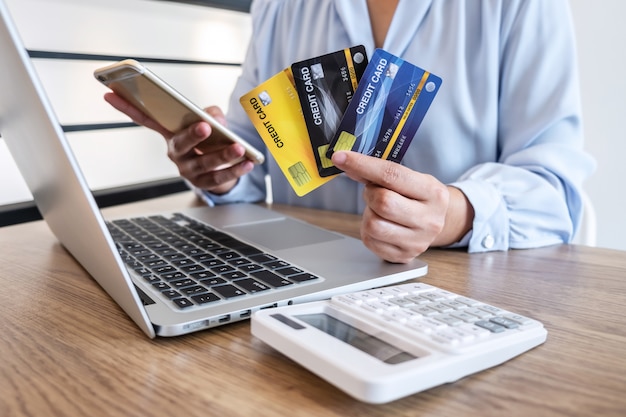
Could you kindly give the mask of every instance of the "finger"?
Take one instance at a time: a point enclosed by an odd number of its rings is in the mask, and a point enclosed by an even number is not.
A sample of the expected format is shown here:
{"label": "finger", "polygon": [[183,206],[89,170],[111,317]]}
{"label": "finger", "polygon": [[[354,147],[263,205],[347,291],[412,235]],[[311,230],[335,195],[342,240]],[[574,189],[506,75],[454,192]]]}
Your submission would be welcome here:
{"label": "finger", "polygon": [[154,130],[167,138],[172,136],[172,132],[168,130],[138,109],[129,102],[120,96],[114,93],[105,93],[104,98],[112,107],[125,114],[134,122],[138,124]]}
{"label": "finger", "polygon": [[196,157],[196,162],[199,166],[199,170],[206,172],[219,170],[233,165],[240,162],[243,158],[245,154],[245,148],[239,144],[232,144],[210,153],[202,154]]}
{"label": "finger", "polygon": [[198,145],[209,137],[212,131],[210,125],[205,122],[198,122],[175,134],[168,140],[168,155],[174,162],[186,158],[184,157],[191,158],[198,154],[194,150]]}
{"label": "finger", "polygon": [[220,107],[216,106],[211,106],[206,108],[205,107],[205,111],[214,118],[221,124],[225,126],[226,126],[226,119],[224,114]]}
{"label": "finger", "polygon": [[[224,169],[233,165],[239,160],[241,160],[245,152],[242,146],[237,144],[233,144],[219,151],[203,154],[196,153],[193,149],[186,154],[180,155],[177,159],[173,160],[177,165],[182,176],[191,180],[194,185],[202,180],[198,179],[208,174]],[[204,187],[208,185],[213,186],[217,184],[210,179],[204,181]]]}
{"label": "finger", "polygon": [[428,193],[436,180],[431,176],[414,171],[398,163],[350,151],[336,151],[332,157],[332,161],[335,166],[343,171],[351,178],[363,183],[371,182],[410,198],[417,199],[423,199]]}
{"label": "finger", "polygon": [[374,213],[364,213],[363,223],[361,229],[361,239],[364,245],[383,259],[390,262],[403,263],[408,262],[426,250],[428,246],[427,244],[420,244],[407,228],[379,217]]}
{"label": "finger", "polygon": [[407,227],[401,224],[393,222],[379,215],[368,207],[364,212],[361,227],[361,238],[365,245],[371,250],[387,261],[404,263],[409,261],[425,251],[428,248],[431,238]]}
{"label": "finger", "polygon": [[361,238],[367,248],[374,253],[384,260],[389,262],[396,263],[406,263],[410,261],[410,259],[407,260],[400,248],[398,246],[381,241],[377,241],[373,239],[369,239]]}
{"label": "finger", "polygon": [[[391,241],[405,239],[413,240],[409,244],[413,250],[420,249],[415,247],[416,242],[424,241],[429,244],[442,230],[444,226],[448,200],[435,198],[420,200],[409,198],[380,186],[371,183],[366,185],[363,194],[367,209],[377,216],[367,227],[376,239]],[[402,227],[402,235],[386,236],[380,233],[375,232],[383,221]]]}
{"label": "finger", "polygon": [[190,180],[194,186],[219,194],[230,189],[238,179],[240,177],[250,172],[254,167],[254,163],[248,160],[244,160],[227,168],[205,172],[196,176]]}
{"label": "finger", "polygon": [[366,206],[381,218],[391,222],[411,228],[418,226],[423,217],[422,213],[425,208],[424,203],[419,200],[408,198],[394,191],[388,189],[376,184],[369,183],[364,187],[363,196]]}

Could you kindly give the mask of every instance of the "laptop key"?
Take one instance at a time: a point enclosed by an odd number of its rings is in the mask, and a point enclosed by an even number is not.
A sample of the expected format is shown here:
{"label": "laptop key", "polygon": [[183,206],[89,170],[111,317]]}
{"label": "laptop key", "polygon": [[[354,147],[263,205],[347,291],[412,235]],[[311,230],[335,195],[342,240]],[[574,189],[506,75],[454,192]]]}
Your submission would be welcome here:
{"label": "laptop key", "polygon": [[276,269],[273,271],[284,276],[296,275],[297,274],[303,273],[304,272],[300,269],[292,266]]}
{"label": "laptop key", "polygon": [[262,254],[263,252],[257,248],[253,247],[244,243],[242,243],[234,248],[240,253],[245,256],[255,255],[258,254]]}
{"label": "laptop key", "polygon": [[210,268],[212,272],[216,273],[217,274],[222,274],[235,271],[236,270],[232,267],[228,265],[220,265],[222,266],[218,266]]}
{"label": "laptop key", "polygon": [[152,284],[157,290],[162,291],[170,289],[171,287],[165,283],[159,280],[160,281],[154,281]]}
{"label": "laptop key", "polygon": [[255,293],[271,289],[267,285],[260,282],[251,278],[245,278],[233,281],[235,284],[241,287],[247,291],[251,293]]}
{"label": "laptop key", "polygon": [[196,284],[197,283],[193,280],[188,278],[184,278],[182,279],[174,280],[169,282],[170,285],[175,288],[179,289],[192,286]]}
{"label": "laptop key", "polygon": [[178,279],[185,278],[186,276],[182,273],[179,271],[169,272],[171,273],[160,274],[161,278],[167,281],[170,281]]}
{"label": "laptop key", "polygon": [[245,272],[249,272],[256,271],[263,269],[264,268],[260,265],[256,264],[249,263],[251,264],[240,265],[238,268],[243,271]]}
{"label": "laptop key", "polygon": [[290,266],[290,264],[285,261],[281,260],[273,260],[275,261],[268,262],[264,264],[265,267],[271,269],[275,269],[282,268]]}
{"label": "laptop key", "polygon": [[163,295],[170,299],[181,297],[181,294],[174,290],[171,289],[160,292],[163,294]]}
{"label": "laptop key", "polygon": [[229,264],[233,266],[239,266],[251,264],[251,261],[245,258],[237,258],[235,259],[229,260],[228,263]]}
{"label": "laptop key", "polygon": [[199,264],[187,264],[189,265],[181,266],[180,269],[189,274],[200,272],[205,270],[204,266],[203,266]]}
{"label": "laptop key", "polygon": [[223,277],[229,280],[233,280],[238,279],[245,278],[246,276],[247,275],[240,271],[233,271],[231,272],[227,272],[220,274]]}
{"label": "laptop key", "polygon": [[212,302],[219,301],[220,299],[218,296],[212,293],[204,293],[206,294],[195,295],[191,297],[193,301],[200,305],[205,304]]}
{"label": "laptop key", "polygon": [[311,280],[319,279],[319,277],[315,275],[308,273],[305,272],[300,274],[294,275],[289,276],[289,280],[297,282],[303,282]]}
{"label": "laptop key", "polygon": [[237,252],[233,251],[226,251],[228,252],[223,252],[217,255],[221,258],[221,259],[226,260],[236,259],[241,257]]}
{"label": "laptop key", "polygon": [[179,308],[187,308],[193,306],[193,302],[190,300],[186,298],[176,298],[172,300]]}
{"label": "laptop key", "polygon": [[213,273],[209,271],[198,271],[200,272],[196,272],[190,273],[190,276],[197,280],[202,280],[215,277],[217,276]]}
{"label": "laptop key", "polygon": [[158,277],[158,276],[150,274],[151,275],[144,275],[142,276],[144,280],[151,284],[161,282],[161,278]]}
{"label": "laptop key", "polygon": [[279,259],[272,255],[265,253],[260,253],[262,254],[252,255],[248,258],[255,262],[260,263],[264,263],[277,260],[277,259]]}
{"label": "laptop key", "polygon": [[221,265],[225,265],[225,263],[223,261],[216,258],[212,258],[210,259],[209,259],[201,261],[202,264],[209,267],[217,266]]}
{"label": "laptop key", "polygon": [[165,264],[162,265],[157,267],[151,267],[151,269],[154,273],[159,274],[159,275],[172,273],[176,271],[176,270],[173,266]]}
{"label": "laptop key", "polygon": [[244,291],[234,286],[234,285],[227,284],[225,285],[221,285],[212,287],[212,290],[216,292],[225,298],[232,298],[244,295],[246,294]]}
{"label": "laptop key", "polygon": [[198,280],[204,285],[210,287],[227,283],[227,282],[224,278],[218,277],[211,277],[209,278],[205,278]]}
{"label": "laptop key", "polygon": [[193,286],[180,289],[180,292],[188,296],[190,296],[200,294],[207,292],[207,290],[204,286],[197,285]]}
{"label": "laptop key", "polygon": [[262,270],[249,273],[254,277],[264,282],[273,287],[280,287],[290,285],[292,285],[292,282],[270,271],[266,270]]}

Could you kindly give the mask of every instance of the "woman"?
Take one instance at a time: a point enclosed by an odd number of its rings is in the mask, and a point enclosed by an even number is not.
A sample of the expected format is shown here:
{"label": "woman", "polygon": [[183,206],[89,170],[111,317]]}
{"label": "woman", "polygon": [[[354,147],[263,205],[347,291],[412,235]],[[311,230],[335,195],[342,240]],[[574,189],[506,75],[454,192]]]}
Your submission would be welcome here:
{"label": "woman", "polygon": [[361,236],[366,246],[389,262],[407,262],[432,246],[467,247],[470,252],[527,248],[569,242],[575,234],[582,214],[581,184],[593,171],[593,162],[583,149],[576,53],[568,0],[533,1],[525,0],[432,0],[428,1],[400,0],[254,0],[252,6],[253,33],[241,74],[233,93],[226,119],[217,107],[206,109],[259,149],[265,148],[238,101],[241,96],[292,63],[362,43],[370,56],[377,46],[441,77],[444,81],[401,165],[352,152],[335,152],[332,161],[346,173],[303,197],[297,197],[271,157],[259,168],[247,160],[227,169],[218,168],[244,154],[239,144],[200,155],[193,148],[212,133],[207,123],[199,123],[181,132],[168,132],[111,93],[106,96],[107,101],[139,123],[159,131],[168,141],[168,155],[208,204],[261,201],[265,198],[264,174],[271,174],[274,202],[362,213]]}

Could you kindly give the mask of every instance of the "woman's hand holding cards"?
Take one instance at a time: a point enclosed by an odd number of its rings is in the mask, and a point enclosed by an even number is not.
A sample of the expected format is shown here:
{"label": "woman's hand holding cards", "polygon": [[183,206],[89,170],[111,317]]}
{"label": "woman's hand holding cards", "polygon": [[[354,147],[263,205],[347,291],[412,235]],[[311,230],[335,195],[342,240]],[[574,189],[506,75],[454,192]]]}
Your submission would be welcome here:
{"label": "woman's hand holding cards", "polygon": [[361,225],[361,238],[367,247],[387,261],[402,263],[408,262],[422,253],[431,246],[442,246],[454,243],[461,239],[471,228],[474,215],[472,206],[460,190],[445,185],[429,175],[414,171],[395,162],[373,157],[350,151],[338,151],[333,154],[332,159],[333,163],[351,178],[365,184],[364,199],[366,204]]}

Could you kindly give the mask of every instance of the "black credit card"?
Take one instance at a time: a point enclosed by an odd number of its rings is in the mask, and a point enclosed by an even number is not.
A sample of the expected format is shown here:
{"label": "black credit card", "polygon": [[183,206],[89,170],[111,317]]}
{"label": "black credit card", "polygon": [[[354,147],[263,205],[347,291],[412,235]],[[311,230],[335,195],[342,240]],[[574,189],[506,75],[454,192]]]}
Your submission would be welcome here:
{"label": "black credit card", "polygon": [[324,177],[337,174],[342,172],[335,167],[327,156],[329,142],[334,137],[346,109],[356,90],[360,79],[368,63],[365,46],[359,45],[295,63],[291,67],[297,92],[301,105],[308,133],[320,176]]}

